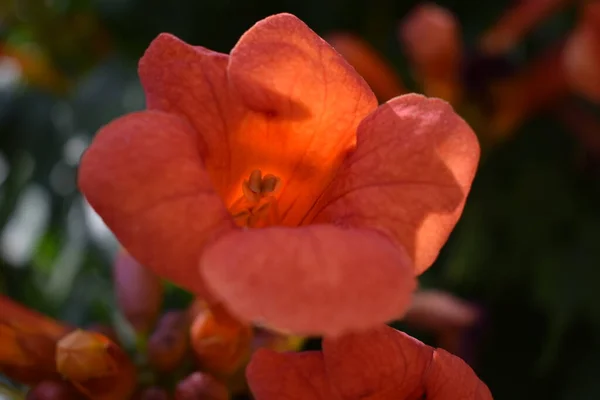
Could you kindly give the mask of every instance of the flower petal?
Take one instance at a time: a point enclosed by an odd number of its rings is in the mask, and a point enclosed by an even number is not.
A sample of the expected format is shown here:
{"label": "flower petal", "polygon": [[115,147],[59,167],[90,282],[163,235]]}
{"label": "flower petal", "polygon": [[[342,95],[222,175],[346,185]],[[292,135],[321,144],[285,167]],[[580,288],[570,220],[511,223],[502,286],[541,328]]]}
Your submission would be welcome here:
{"label": "flower petal", "polygon": [[464,361],[442,349],[436,349],[425,383],[426,389],[426,398],[432,400],[492,400],[492,396],[488,388],[477,376],[474,372]]}
{"label": "flower petal", "polygon": [[99,131],[90,147],[82,157],[78,179],[80,188],[91,205],[102,218],[132,256],[159,275],[197,293],[204,293],[197,266],[201,251],[206,242],[219,233],[233,227],[233,222],[218,196],[214,191],[199,155],[197,137],[189,125],[179,117],[156,111],[147,111],[127,115],[110,123]]}
{"label": "flower petal", "polygon": [[232,179],[230,167],[231,162],[229,149],[228,138],[238,127],[246,111],[239,102],[230,93],[226,71],[230,56],[196,46],[192,46],[169,34],[160,34],[149,46],[139,64],[139,74],[146,96],[148,109],[160,110],[178,114],[186,118],[197,132],[198,148],[205,165],[220,193],[224,196]]}
{"label": "flower petal", "polygon": [[424,375],[428,369],[433,355],[433,349],[426,345],[402,332],[393,329],[387,326],[383,326],[367,332],[349,334],[336,339],[328,338],[323,339],[323,351],[326,370],[332,385],[345,398],[350,399],[373,398],[406,399],[406,400],[419,399],[424,394],[422,384]]}
{"label": "flower petal", "polygon": [[246,144],[233,150],[232,160],[242,160],[245,166],[281,176],[283,185],[279,203],[286,225],[296,225],[330,181],[349,149],[353,148],[356,138],[356,129],[361,120],[377,106],[377,99],[363,79],[336,51],[295,16],[288,14],[278,14],[260,21],[243,35],[231,53],[228,71],[231,86],[248,108],[255,112],[245,123],[252,123],[252,130],[245,127],[234,142]]}
{"label": "flower petal", "polygon": [[352,226],[374,228],[386,234],[405,249],[413,261],[415,273],[421,273],[432,264],[461,214],[479,159],[479,145],[473,132],[466,122],[459,117],[446,102],[436,99],[429,99],[420,95],[411,94],[398,97],[381,106],[361,123],[358,130],[358,142],[356,151],[347,159],[337,176],[307,219],[314,217],[314,222],[333,222]]}
{"label": "flower petal", "polygon": [[366,41],[360,37],[351,33],[342,32],[338,32],[327,36],[326,39],[356,70],[367,82],[380,101],[386,101],[401,94],[408,93],[400,77],[394,68],[381,54]]}
{"label": "flower petal", "polygon": [[266,349],[259,349],[255,353],[246,370],[247,379],[254,398],[258,400],[299,400],[312,399],[333,400],[340,398],[331,391],[324,368],[323,359],[321,352],[312,351],[297,353],[279,353]]}
{"label": "flower petal", "polygon": [[392,319],[402,314],[410,303],[410,298],[415,286],[411,264],[406,255],[384,236],[369,230],[346,229],[328,225],[315,225],[301,228],[276,227],[232,232],[222,237],[207,249],[202,257],[201,268],[208,286],[213,294],[224,301],[230,311],[240,318],[299,334],[338,334],[347,330],[366,328]]}

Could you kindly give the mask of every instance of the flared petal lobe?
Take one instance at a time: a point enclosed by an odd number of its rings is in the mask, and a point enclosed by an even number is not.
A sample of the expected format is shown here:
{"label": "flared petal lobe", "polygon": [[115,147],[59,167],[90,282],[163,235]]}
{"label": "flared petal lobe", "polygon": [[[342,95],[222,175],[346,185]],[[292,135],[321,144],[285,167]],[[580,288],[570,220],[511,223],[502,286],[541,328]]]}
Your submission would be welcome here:
{"label": "flared petal lobe", "polygon": [[206,242],[219,233],[232,228],[233,223],[219,196],[215,193],[198,152],[197,139],[195,133],[187,123],[179,117],[155,111],[146,111],[127,115],[110,123],[99,131],[90,147],[83,156],[79,171],[79,187],[89,202],[133,257],[159,275],[197,293],[203,293],[203,286],[199,277],[197,265],[201,251]]}
{"label": "flared petal lobe", "polygon": [[396,71],[391,64],[368,43],[359,36],[349,33],[339,32],[327,36],[326,39],[356,70],[366,81],[380,101],[384,102],[392,98],[408,92]]}
{"label": "flared petal lobe", "polygon": [[300,228],[275,227],[232,232],[222,237],[205,251],[200,265],[209,289],[218,298],[222,299],[230,310],[241,319],[266,324],[271,327],[300,334],[327,334],[334,335],[353,329],[363,329],[396,318],[408,307],[415,283],[411,262],[405,254],[383,235],[369,230],[348,229],[327,225],[316,225]]}
{"label": "flared petal lobe", "polygon": [[326,372],[322,354],[315,351],[310,351],[298,353],[279,353],[264,349],[259,349],[255,353],[246,371],[247,379],[253,395],[258,400],[278,400],[282,399],[297,400],[313,399],[318,400],[341,400],[341,397],[332,391]]}
{"label": "flared petal lobe", "polygon": [[238,130],[247,111],[237,99],[230,93],[227,75],[228,55],[216,52],[197,46],[192,46],[169,34],[163,33],[158,36],[149,46],[139,63],[139,76],[146,95],[147,108],[151,110],[159,110],[180,115],[187,120],[194,129],[199,153],[218,191],[224,196],[229,189],[232,178],[229,138]]}
{"label": "flared petal lobe", "polygon": [[322,222],[375,229],[385,234],[406,251],[413,262],[415,273],[421,273],[432,264],[460,216],[476,170],[480,152],[477,138],[467,123],[458,116],[447,102],[436,99],[429,99],[420,95],[411,94],[398,97],[381,106],[361,123],[358,129],[358,141],[356,150],[345,162],[335,179],[307,218],[314,223]]}
{"label": "flared petal lobe", "polygon": [[382,399],[391,399],[414,400],[421,399],[424,391],[422,384],[424,376],[427,372],[434,349],[403,333],[386,326],[382,326],[366,332],[349,334],[338,339],[324,338],[323,343],[323,351],[326,368],[330,382],[345,399],[354,399],[367,398],[371,395],[376,394]]}
{"label": "flared petal lobe", "polygon": [[353,399],[408,400],[434,399],[439,400],[493,400],[489,390],[466,363],[443,350],[434,349],[403,333],[386,326],[368,331],[350,334],[339,338],[324,338],[322,352],[278,353],[264,349],[256,352],[247,369],[246,374],[251,390],[257,400],[292,399]]}
{"label": "flared petal lobe", "polygon": [[430,368],[425,380],[426,394],[426,399],[437,400],[460,400],[464,399],[477,400],[492,400],[492,396],[488,387],[477,377],[473,371],[464,361],[442,349],[436,349]]}

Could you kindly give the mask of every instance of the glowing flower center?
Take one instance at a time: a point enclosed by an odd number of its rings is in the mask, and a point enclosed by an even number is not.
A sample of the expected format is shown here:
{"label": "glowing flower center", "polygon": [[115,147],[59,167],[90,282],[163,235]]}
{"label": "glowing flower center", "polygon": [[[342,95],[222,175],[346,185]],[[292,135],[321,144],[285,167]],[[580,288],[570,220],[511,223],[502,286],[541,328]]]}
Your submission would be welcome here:
{"label": "glowing flower center", "polygon": [[276,176],[271,174],[267,174],[263,176],[261,170],[255,170],[250,174],[249,178],[242,183],[242,196],[230,206],[230,211],[237,225],[241,227],[261,227],[278,224],[279,222],[279,217],[275,195],[281,185],[281,180]]}

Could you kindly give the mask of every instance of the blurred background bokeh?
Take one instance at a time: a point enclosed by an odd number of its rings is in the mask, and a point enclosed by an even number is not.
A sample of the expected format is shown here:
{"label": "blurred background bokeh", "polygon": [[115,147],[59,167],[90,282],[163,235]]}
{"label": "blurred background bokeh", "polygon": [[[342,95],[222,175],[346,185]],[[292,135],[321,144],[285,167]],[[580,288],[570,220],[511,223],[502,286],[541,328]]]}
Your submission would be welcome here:
{"label": "blurred background bokeh", "polygon": [[[333,44],[364,75],[382,101],[403,92],[419,92],[444,97],[475,128],[482,144],[482,162],[463,216],[435,265],[421,277],[422,287],[443,290],[472,303],[479,311],[478,320],[460,333],[460,352],[489,386],[496,399],[600,399],[600,221],[600,34],[596,36],[596,58],[589,54],[593,35],[583,29],[594,2],[557,0],[441,0],[423,9],[418,1],[393,0],[0,0],[0,292],[45,314],[81,327],[100,322],[127,329],[116,304],[110,268],[119,245],[76,189],[78,160],[100,127],[119,115],[144,108],[144,95],[137,76],[137,61],[151,40],[161,32],[170,32],[190,43],[227,53],[246,29],[265,16],[284,11],[294,13]],[[165,308],[186,307],[192,296],[172,286],[167,286]],[[429,344],[435,344],[440,337],[400,321],[398,325]]]}

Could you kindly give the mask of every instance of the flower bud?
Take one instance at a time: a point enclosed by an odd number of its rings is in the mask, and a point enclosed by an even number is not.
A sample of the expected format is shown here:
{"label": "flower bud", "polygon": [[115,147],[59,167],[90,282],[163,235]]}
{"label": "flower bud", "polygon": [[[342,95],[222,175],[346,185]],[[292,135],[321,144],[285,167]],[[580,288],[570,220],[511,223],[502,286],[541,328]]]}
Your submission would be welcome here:
{"label": "flower bud", "polygon": [[225,385],[217,380],[213,377],[207,374],[199,372],[195,372],[178,383],[175,390],[175,400],[195,400],[199,399],[208,400],[227,400],[230,398],[229,393]]}
{"label": "flower bud", "polygon": [[97,333],[77,330],[63,337],[57,344],[56,359],[57,370],[80,391],[95,400],[128,400],[134,390],[136,385],[136,372],[135,368],[124,352],[118,346],[102,335]]}
{"label": "flower bud", "polygon": [[177,368],[183,361],[189,348],[189,320],[187,312],[183,311],[169,311],[161,317],[154,331],[149,339],[147,348],[148,354],[148,361],[155,369],[161,372],[170,372]]}
{"label": "flower bud", "polygon": [[249,355],[252,341],[252,327],[239,321],[232,317],[223,308],[215,307],[198,314],[193,322],[190,333],[193,350],[201,368],[219,376],[233,373],[246,359]]}
{"label": "flower bud", "polygon": [[161,280],[153,273],[142,265],[125,251],[120,251],[115,260],[113,268],[113,276],[115,287],[117,300],[119,307],[136,332],[144,334],[150,331],[160,311],[163,298],[163,286]]}
{"label": "flower bud", "polygon": [[137,400],[169,400],[170,398],[169,394],[167,393],[165,389],[158,387],[150,387],[142,390],[139,395],[134,398]]}
{"label": "flower bud", "polygon": [[39,383],[31,388],[27,393],[26,400],[83,400],[84,396],[77,391],[70,383],[60,380],[47,380]]}
{"label": "flower bud", "polygon": [[72,329],[19,304],[4,296],[0,296],[0,371],[16,381],[27,384],[35,384],[43,380],[60,380],[60,376],[56,370],[55,363],[55,349],[57,340]]}
{"label": "flower bud", "polygon": [[462,55],[462,45],[459,24],[455,16],[449,11],[432,3],[425,3],[414,9],[400,25],[398,33],[407,55],[413,65],[415,75],[423,86],[423,90],[426,95],[444,99],[452,103],[456,103],[461,95],[460,70]]}

